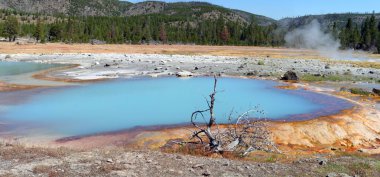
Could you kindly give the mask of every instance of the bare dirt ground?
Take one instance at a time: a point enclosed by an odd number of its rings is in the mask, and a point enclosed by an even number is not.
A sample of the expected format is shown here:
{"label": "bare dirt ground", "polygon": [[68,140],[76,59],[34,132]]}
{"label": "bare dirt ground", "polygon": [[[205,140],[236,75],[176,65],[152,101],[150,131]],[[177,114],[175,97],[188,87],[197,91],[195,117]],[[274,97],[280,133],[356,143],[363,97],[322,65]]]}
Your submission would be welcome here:
{"label": "bare dirt ground", "polygon": [[[339,176],[343,177],[352,176],[380,176],[380,163],[375,158],[348,156],[344,156],[332,158],[325,156],[312,156],[299,158],[293,161],[289,161],[280,163],[276,162],[278,157],[274,155],[267,157],[262,157],[261,162],[255,162],[251,159],[232,160],[218,157],[204,157],[164,153],[155,151],[143,150],[136,150],[117,147],[111,147],[89,151],[79,151],[62,148],[58,149],[36,148],[26,148],[20,145],[0,144],[0,176],[110,176],[129,176],[133,177],[146,176],[158,177],[175,176],[213,176],[218,177],[263,176],[324,176],[335,177]],[[260,157],[259,153],[256,157]]]}
{"label": "bare dirt ground", "polygon": [[317,52],[308,50],[281,48],[274,48],[239,46],[210,46],[188,45],[102,45],[80,44],[62,44],[58,43],[40,44],[30,44],[18,45],[14,43],[0,43],[0,53],[7,54],[44,54],[67,53],[89,53],[98,54],[102,53],[135,54],[169,54],[192,55],[205,55],[228,56],[243,56],[268,57],[275,58],[277,57],[282,58],[286,57],[297,58],[318,58],[320,57]]}

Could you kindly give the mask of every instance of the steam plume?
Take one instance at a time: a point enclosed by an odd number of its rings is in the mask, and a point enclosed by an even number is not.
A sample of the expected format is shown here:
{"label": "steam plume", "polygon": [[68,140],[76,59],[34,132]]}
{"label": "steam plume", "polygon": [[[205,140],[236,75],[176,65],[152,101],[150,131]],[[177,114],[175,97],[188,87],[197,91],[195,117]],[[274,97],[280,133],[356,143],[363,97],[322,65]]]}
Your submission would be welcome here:
{"label": "steam plume", "polygon": [[317,20],[313,20],[312,22],[306,25],[296,29],[286,34],[285,39],[287,46],[291,47],[300,48],[311,49],[319,51],[322,54],[334,54],[338,53],[340,46],[340,41],[335,39],[334,38],[330,33],[327,33],[323,32],[321,25]]}

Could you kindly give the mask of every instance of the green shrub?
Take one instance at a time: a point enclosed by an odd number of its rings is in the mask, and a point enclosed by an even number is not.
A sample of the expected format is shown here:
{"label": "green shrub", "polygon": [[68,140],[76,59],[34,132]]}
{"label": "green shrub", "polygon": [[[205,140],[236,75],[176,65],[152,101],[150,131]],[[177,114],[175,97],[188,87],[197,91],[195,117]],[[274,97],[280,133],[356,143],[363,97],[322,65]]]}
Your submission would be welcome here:
{"label": "green shrub", "polygon": [[360,88],[352,88],[348,90],[353,94],[361,95],[368,96],[372,93],[370,92],[369,92]]}

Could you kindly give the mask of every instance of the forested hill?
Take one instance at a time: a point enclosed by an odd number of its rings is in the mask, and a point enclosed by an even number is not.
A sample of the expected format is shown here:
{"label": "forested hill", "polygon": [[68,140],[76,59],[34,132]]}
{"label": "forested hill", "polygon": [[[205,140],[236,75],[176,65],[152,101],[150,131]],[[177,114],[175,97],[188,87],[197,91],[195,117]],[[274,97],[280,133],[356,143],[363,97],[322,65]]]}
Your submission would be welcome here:
{"label": "forested hill", "polygon": [[[308,15],[299,17],[287,18],[282,19],[277,22],[278,26],[282,28],[287,30],[291,30],[305,25],[310,23],[311,21],[316,20],[326,29],[332,29],[334,24],[335,24],[337,28],[342,28],[346,26],[348,18],[349,19],[351,19],[353,23],[358,25],[359,26],[369,17],[373,14],[371,13],[342,13],[338,14],[334,14],[314,15]],[[380,16],[379,12],[374,14],[376,20],[378,21],[380,20]]]}
{"label": "forested hill", "polygon": [[197,17],[201,19],[217,19],[222,14],[226,20],[237,21],[240,23],[250,23],[253,16],[258,24],[263,25],[269,25],[276,21],[270,18],[241,11],[222,7],[208,3],[200,2],[188,2],[168,3],[156,1],[147,1],[134,4],[126,1],[112,0],[0,0],[0,9],[8,9],[35,14],[37,13],[47,15],[56,15],[58,14],[70,16],[130,16],[156,14],[177,17]]}
{"label": "forested hill", "polygon": [[93,43],[97,43],[144,44],[155,44],[160,43],[183,44],[221,45],[285,46],[285,35],[294,29],[307,24],[316,19],[322,24],[324,32],[330,32],[336,40],[341,42],[341,48],[348,48],[361,49],[380,52],[380,14],[373,13],[369,14],[358,14],[352,13],[340,14],[312,15],[294,18],[287,18],[277,21],[270,18],[238,10],[231,9],[203,2],[185,2],[169,3],[154,1],[147,1],[133,4],[125,1],[111,0],[0,0],[0,36],[10,41],[14,41],[19,38],[30,39],[39,42]]}
{"label": "forested hill", "polygon": [[238,10],[231,9],[203,2],[185,2],[169,3],[154,1],[147,1],[134,4],[123,1],[113,0],[1,0],[0,5],[0,37],[4,37],[13,42],[20,37],[32,39],[42,42],[86,43],[96,41],[102,43],[130,43],[134,44],[157,43],[192,44],[215,45],[255,45],[276,46],[284,44],[282,34],[276,32],[276,21],[270,18]]}

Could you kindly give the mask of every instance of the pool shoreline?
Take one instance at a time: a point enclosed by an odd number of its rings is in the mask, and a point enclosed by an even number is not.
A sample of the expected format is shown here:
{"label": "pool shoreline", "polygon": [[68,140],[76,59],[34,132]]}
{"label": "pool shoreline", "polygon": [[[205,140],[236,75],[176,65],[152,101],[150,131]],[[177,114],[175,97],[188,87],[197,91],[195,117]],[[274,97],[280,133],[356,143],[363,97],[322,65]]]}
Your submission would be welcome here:
{"label": "pool shoreline", "polygon": [[[105,139],[111,136],[113,141],[118,141],[118,138],[125,140],[126,137],[130,138],[132,143],[128,144],[128,146],[136,146],[138,147],[153,139],[162,143],[164,138],[160,140],[156,140],[163,135],[175,138],[167,132],[182,132],[183,136],[183,128],[191,128],[187,126],[171,127],[174,125],[157,128],[155,129],[149,128],[145,129],[141,128],[136,131],[132,132],[128,130],[123,130],[115,132],[102,134],[91,135],[83,137],[75,137],[71,139],[52,139],[48,137],[46,142],[38,145],[45,146],[50,146],[57,147],[62,146],[74,148],[81,148],[85,147],[94,148],[113,144]],[[354,108],[341,111],[343,112],[337,114],[319,117],[309,120],[303,120],[287,122],[275,121],[270,121],[273,126],[280,129],[284,127],[297,127],[302,130],[302,126],[313,121],[314,125],[317,121],[332,121],[327,119],[334,118],[333,121],[340,117],[345,117],[351,119],[353,117],[368,117],[372,116],[364,113],[371,109],[366,103],[353,100],[348,97],[346,97],[332,93],[332,89],[327,91],[323,89],[318,90],[316,87],[308,85],[308,83],[291,83],[281,82],[290,85],[295,85],[299,88],[309,89],[313,92],[324,94],[346,100],[356,105]],[[49,74],[64,71],[67,69],[71,69],[80,66],[78,65],[71,65],[73,66],[62,68],[55,68],[38,72],[32,76],[37,79],[69,82],[90,83],[100,81],[109,80],[107,79],[81,80],[56,78]],[[308,140],[304,142],[296,142],[297,138],[294,140],[290,140],[283,136],[284,131],[280,133],[272,128],[271,130],[275,132],[276,142],[278,143],[284,148],[296,147],[301,149],[314,147],[317,151],[321,150],[315,147],[321,142],[313,143]],[[34,87],[19,85],[15,85],[3,83],[6,87],[10,87],[11,89],[5,91],[15,91],[27,89],[42,88],[34,86]],[[268,80],[267,78],[229,75],[225,74],[221,77],[235,77],[249,79],[259,79]],[[359,144],[364,140],[360,139],[355,141],[356,150],[364,146]],[[95,138],[98,144],[94,145],[85,145],[90,141],[94,141]],[[330,146],[337,143],[329,141],[329,143],[323,145],[323,147],[327,146],[332,147]],[[377,109],[371,110],[376,112],[375,116],[380,114]],[[379,153],[379,148],[375,148],[375,153]],[[29,142],[34,140],[29,139],[25,142]],[[369,153],[373,153],[373,151],[368,150]],[[157,143],[154,147],[148,147],[153,148],[157,147]],[[370,144],[373,148],[376,145]],[[157,77],[166,77],[160,75]],[[343,141],[349,141],[347,138]],[[149,135],[153,132],[153,136]],[[11,142],[12,138],[8,138]],[[34,146],[37,144],[29,144]],[[274,80],[272,77],[269,80]],[[375,124],[379,124],[380,121]],[[375,140],[379,137],[373,139]],[[303,138],[298,138],[299,140]]]}

